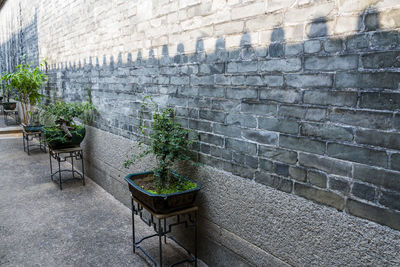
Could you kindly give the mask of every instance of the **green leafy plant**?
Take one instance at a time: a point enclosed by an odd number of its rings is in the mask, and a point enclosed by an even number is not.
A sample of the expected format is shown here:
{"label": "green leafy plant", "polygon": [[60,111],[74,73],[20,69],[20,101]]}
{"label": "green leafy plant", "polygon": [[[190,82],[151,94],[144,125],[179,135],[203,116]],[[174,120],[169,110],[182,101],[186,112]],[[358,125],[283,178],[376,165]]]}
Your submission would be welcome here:
{"label": "green leafy plant", "polygon": [[[138,160],[150,154],[156,155],[157,161],[157,166],[154,170],[154,182],[156,190],[147,190],[150,192],[163,194],[190,189],[196,187],[195,184],[186,181],[178,175],[171,175],[171,167],[173,163],[180,161],[188,161],[194,163],[190,155],[190,148],[195,140],[189,138],[189,134],[193,131],[184,128],[175,120],[174,110],[171,108],[157,109],[155,104],[149,96],[146,96],[141,107],[139,129],[141,136],[139,143],[140,148],[147,140],[149,144],[146,149],[138,155],[133,155],[124,162],[124,166],[128,168]],[[152,106],[153,111],[151,128],[145,125],[143,117],[148,111],[149,106]]]}
{"label": "green leafy plant", "polygon": [[79,123],[87,124],[93,121],[93,114],[96,110],[91,98],[90,90],[88,88],[88,100],[84,102],[70,102],[58,101],[45,105],[39,105],[40,119],[40,124],[46,125],[44,128],[45,135],[48,142],[57,142],[64,143],[71,139],[75,135],[82,135],[82,127],[84,130],[84,125],[79,125]]}
{"label": "green leafy plant", "polygon": [[7,73],[2,76],[1,80],[5,82],[5,87],[9,98],[9,94],[12,88],[16,89],[17,99],[20,101],[23,115],[23,120],[24,124],[29,124],[30,116],[29,116],[32,112],[35,105],[40,101],[43,96],[40,92],[41,87],[44,82],[47,81],[47,76],[39,69],[44,63],[40,64],[39,66],[33,67],[32,64],[21,63],[16,67],[16,71],[11,73]]}

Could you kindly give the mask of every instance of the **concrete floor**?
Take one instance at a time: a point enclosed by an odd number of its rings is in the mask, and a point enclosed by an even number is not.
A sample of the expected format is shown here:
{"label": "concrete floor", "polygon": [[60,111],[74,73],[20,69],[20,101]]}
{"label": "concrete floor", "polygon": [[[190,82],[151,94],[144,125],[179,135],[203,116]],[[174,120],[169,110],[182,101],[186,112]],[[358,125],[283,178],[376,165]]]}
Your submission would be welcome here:
{"label": "concrete floor", "polygon": [[[23,151],[21,138],[0,139],[0,266],[151,266],[140,251],[133,255],[132,248],[131,215],[130,210],[123,205],[91,180],[87,179],[86,186],[82,186],[81,181],[72,181],[65,184],[61,192],[57,185],[51,182],[49,175],[49,161],[48,154],[33,151],[30,157]],[[164,265],[170,264],[178,260],[184,255],[182,250],[175,247],[170,243],[165,246]],[[143,247],[148,248],[153,256],[158,260],[157,237],[143,242]],[[153,231],[136,217],[137,237],[149,234]]]}

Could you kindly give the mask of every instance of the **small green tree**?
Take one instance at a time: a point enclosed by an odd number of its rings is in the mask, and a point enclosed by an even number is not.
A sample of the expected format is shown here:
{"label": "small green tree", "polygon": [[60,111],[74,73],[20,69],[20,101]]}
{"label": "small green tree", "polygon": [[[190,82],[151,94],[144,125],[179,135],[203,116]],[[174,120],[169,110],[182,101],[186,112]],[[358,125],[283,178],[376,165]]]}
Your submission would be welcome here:
{"label": "small green tree", "polygon": [[[157,159],[157,166],[154,170],[154,182],[159,191],[166,189],[168,190],[176,181],[172,180],[176,178],[170,174],[172,163],[180,161],[188,161],[193,162],[190,156],[190,148],[194,141],[194,140],[189,139],[189,135],[192,131],[188,129],[184,129],[176,120],[174,114],[174,110],[171,108],[167,108],[163,109],[155,109],[152,116],[153,120],[148,136],[149,143],[148,148],[138,155],[134,155],[123,163],[126,168],[128,168],[137,160],[142,158],[149,154],[155,155]],[[140,112],[140,118],[139,129],[142,136],[139,141],[140,148],[145,143],[146,139],[147,127],[143,121],[143,115],[150,105],[146,100],[151,100],[153,108],[156,108],[155,104],[149,96],[146,96],[143,100],[142,108]]]}
{"label": "small green tree", "polygon": [[30,116],[28,115],[33,113],[33,108],[41,99],[43,95],[40,92],[41,85],[47,80],[47,76],[39,69],[43,64],[43,63],[38,66],[34,67],[30,64],[22,63],[16,67],[16,71],[12,73],[7,73],[2,76],[1,80],[6,82],[6,88],[12,87],[16,90],[17,96],[17,100],[20,100],[23,116],[23,120],[24,124],[29,124]]}

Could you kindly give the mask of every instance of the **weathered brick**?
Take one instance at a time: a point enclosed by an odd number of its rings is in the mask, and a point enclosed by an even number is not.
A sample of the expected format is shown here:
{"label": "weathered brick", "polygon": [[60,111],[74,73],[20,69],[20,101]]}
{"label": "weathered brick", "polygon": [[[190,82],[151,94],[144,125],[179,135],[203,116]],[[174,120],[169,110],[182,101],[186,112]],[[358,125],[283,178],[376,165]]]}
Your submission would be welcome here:
{"label": "weathered brick", "polygon": [[299,58],[288,58],[286,59],[271,59],[259,62],[259,70],[263,72],[295,72],[300,70],[302,66],[301,65],[301,59]]}
{"label": "weathered brick", "polygon": [[191,120],[190,118],[189,123],[189,127],[192,129],[194,129],[207,132],[211,132],[211,124],[210,122],[195,120]]}
{"label": "weathered brick", "polygon": [[333,76],[328,74],[318,74],[314,75],[306,74],[289,74],[285,76],[286,83],[288,86],[295,87],[305,88],[322,87],[331,87],[333,83]]}
{"label": "weathered brick", "polygon": [[395,72],[391,72],[387,72],[373,73],[354,73],[340,72],[336,74],[336,86],[339,88],[361,88],[363,89],[370,88],[398,89],[400,81],[400,73]]}
{"label": "weathered brick", "polygon": [[241,129],[235,126],[229,125],[229,126],[221,124],[214,124],[213,127],[213,132],[217,134],[224,135],[230,137],[241,137]]}
{"label": "weathered brick", "polygon": [[386,187],[384,188],[400,191],[400,174],[399,172],[382,169],[364,165],[354,164],[354,173],[353,177],[358,180],[379,186]]}
{"label": "weathered brick", "polygon": [[200,87],[198,90],[199,96],[211,97],[222,98],[224,97],[225,93],[225,88],[217,87],[218,88],[212,87]]}
{"label": "weathered brick", "polygon": [[301,98],[301,94],[302,93],[297,90],[293,89],[280,89],[276,88],[272,89],[260,90],[260,99],[273,100],[278,102],[289,103],[296,103],[300,102]]}
{"label": "weathered brick", "polygon": [[305,169],[300,167],[294,166],[289,166],[289,176],[294,179],[299,181],[304,182],[306,181],[306,177],[307,173]]}
{"label": "weathered brick", "polygon": [[283,76],[273,75],[265,75],[264,78],[264,83],[269,87],[278,87],[283,85]]}
{"label": "weathered brick", "polygon": [[351,177],[352,173],[352,164],[348,162],[341,161],[334,159],[322,156],[315,155],[311,154],[299,153],[299,162],[302,166],[314,168],[331,174],[335,174],[343,176]]}
{"label": "weathered brick", "polygon": [[356,55],[349,55],[345,56],[336,56],[314,57],[305,57],[305,70],[321,71],[322,70],[327,71],[348,70],[357,69],[358,65],[358,61],[359,57]]}
{"label": "weathered brick", "polygon": [[361,94],[360,105],[361,108],[365,108],[383,110],[395,110],[400,109],[400,93],[393,93],[373,92],[362,92]]}
{"label": "weathered brick", "polygon": [[375,199],[375,188],[366,184],[358,183],[357,182],[353,184],[351,192],[353,195],[357,197],[365,200],[372,201]]}
{"label": "weathered brick", "polygon": [[394,32],[376,32],[372,35],[371,40],[371,45],[373,49],[377,49],[375,48],[382,49],[382,48],[389,49],[394,48],[398,45],[399,39],[398,34]]}
{"label": "weathered brick", "polygon": [[281,134],[279,140],[279,145],[282,147],[295,150],[299,150],[307,152],[319,154],[323,154],[325,151],[325,143],[320,141],[314,140],[308,139],[310,138],[296,137],[284,135]]}
{"label": "weathered brick", "polygon": [[345,203],[344,198],[332,192],[327,191],[314,188],[303,184],[298,183],[294,183],[294,192],[298,195],[317,202],[320,203],[333,207],[339,210],[343,210],[345,205]]}
{"label": "weathered brick", "polygon": [[268,174],[261,172],[256,172],[255,177],[255,181],[257,182],[285,192],[291,192],[292,190],[293,183],[291,180],[282,178],[279,177],[274,175]]}
{"label": "weathered brick", "polygon": [[304,42],[304,52],[307,53],[316,53],[320,51],[321,49],[321,42],[318,40],[309,40]]}
{"label": "weathered brick", "polygon": [[242,130],[242,137],[245,139],[257,142],[258,143],[272,145],[276,145],[278,140],[278,134],[274,132],[265,131],[259,130]]}
{"label": "weathered brick", "polygon": [[231,113],[226,116],[226,124],[229,125],[235,125],[245,127],[253,128],[257,127],[257,122],[255,117],[251,115],[243,114],[235,114]]}
{"label": "weathered brick", "polygon": [[329,53],[335,52],[339,52],[343,50],[343,44],[341,39],[328,39],[324,41],[323,46],[325,51]]}
{"label": "weathered brick", "polygon": [[228,76],[224,74],[215,74],[214,77],[214,83],[218,85],[230,85],[231,83],[231,76]]}
{"label": "weathered brick", "polygon": [[286,120],[279,120],[275,118],[264,118],[260,117],[259,119],[258,117],[258,126],[261,130],[262,129],[279,132],[289,133],[293,134],[298,133],[299,129],[298,123],[294,121]]}
{"label": "weathered brick", "polygon": [[394,154],[392,154],[391,157],[391,168],[395,170],[399,170],[400,172],[400,154],[398,153]]}
{"label": "weathered brick", "polygon": [[218,146],[222,146],[224,145],[224,141],[223,137],[210,134],[200,133],[199,138],[200,141],[203,142],[210,144],[216,145]]}
{"label": "weathered brick", "polygon": [[269,53],[270,57],[274,57],[276,58],[283,57],[284,55],[284,44],[282,43],[271,43],[269,47]]}
{"label": "weathered brick", "polygon": [[343,179],[336,176],[330,176],[329,179],[329,189],[332,190],[338,191],[346,195],[347,195],[350,190],[350,184],[348,180]]}
{"label": "weathered brick", "polygon": [[225,120],[225,113],[223,112],[212,110],[205,110],[203,109],[199,111],[199,115],[200,119],[203,119],[211,121],[219,122],[223,123]]}
{"label": "weathered brick", "polygon": [[379,203],[383,205],[392,209],[399,210],[400,210],[400,193],[398,192],[386,191],[382,191],[382,194],[379,200]]}
{"label": "weathered brick", "polygon": [[308,170],[307,174],[307,178],[308,182],[312,184],[321,188],[326,188],[327,186],[327,178],[326,174],[321,172],[312,170]]}
{"label": "weathered brick", "polygon": [[303,51],[303,47],[302,43],[298,43],[294,44],[286,44],[285,49],[285,55],[288,56],[293,56],[301,54]]}
{"label": "weathered brick", "polygon": [[336,126],[329,124],[306,123],[301,123],[300,131],[301,135],[306,136],[311,136],[321,138],[327,140],[335,140],[352,141],[353,139],[353,129],[349,127],[344,127]]}
{"label": "weathered brick", "polygon": [[258,156],[263,157],[274,160],[274,161],[278,161],[289,164],[295,164],[297,160],[297,153],[293,151],[283,149],[275,147],[259,145]]}
{"label": "weathered brick", "polygon": [[400,214],[389,210],[363,203],[352,199],[347,199],[347,209],[350,214],[386,225],[394,229],[400,230]]}
{"label": "weathered brick", "polygon": [[275,115],[276,113],[277,108],[276,104],[270,102],[262,101],[258,101],[252,100],[254,101],[248,100],[243,100],[241,104],[241,111],[245,113],[249,113],[263,115],[267,116],[270,115]]}
{"label": "weathered brick", "polygon": [[245,153],[252,155],[256,154],[257,152],[257,145],[253,143],[251,143],[244,141],[228,138],[225,140],[225,144],[226,148]]}
{"label": "weathered brick", "polygon": [[276,162],[274,164],[274,172],[278,175],[288,177],[289,175],[289,165]]}
{"label": "weathered brick", "polygon": [[335,143],[329,143],[327,148],[327,152],[328,156],[340,159],[357,162],[367,164],[374,166],[387,167],[388,165],[388,159],[385,151],[381,151],[367,148],[348,145],[339,144]]}
{"label": "weathered brick", "polygon": [[304,103],[321,105],[348,106],[355,106],[357,102],[357,92],[334,91],[312,90],[308,90],[304,92],[303,99]]}
{"label": "weathered brick", "polygon": [[262,77],[253,75],[249,76],[247,76],[246,79],[246,85],[251,86],[260,86],[265,85],[263,80]]}
{"label": "weathered brick", "polygon": [[250,155],[245,155],[245,166],[248,167],[255,169],[259,168],[258,167],[259,161],[257,157],[249,156]]}
{"label": "weathered brick", "polygon": [[358,126],[375,129],[391,129],[392,115],[391,113],[363,111],[335,108],[330,111],[328,116],[330,121],[334,122],[338,122],[350,125]]}
{"label": "weathered brick", "polygon": [[357,35],[353,35],[348,38],[346,42],[346,46],[348,50],[357,50],[364,49],[368,48],[369,40],[369,35],[364,34],[361,34]]}
{"label": "weathered brick", "polygon": [[200,145],[200,151],[205,154],[210,154],[210,145],[202,143]]}
{"label": "weathered brick", "polygon": [[282,117],[290,118],[305,119],[305,120],[318,121],[324,120],[326,117],[326,111],[325,109],[306,107],[286,105],[280,105],[278,115]]}
{"label": "weathered brick", "polygon": [[226,91],[226,96],[227,98],[236,99],[255,99],[258,97],[258,93],[257,90],[253,89],[243,88],[227,88]]}
{"label": "weathered brick", "polygon": [[217,110],[221,110],[230,112],[234,109],[240,106],[240,100],[224,99],[213,99],[212,102],[212,106],[211,104],[212,109]]}
{"label": "weathered brick", "polygon": [[200,64],[199,67],[199,74],[219,74],[224,73],[224,67],[225,65],[221,63],[215,63],[213,64]]}
{"label": "weathered brick", "polygon": [[[190,83],[191,81],[191,85],[213,85],[214,83],[214,77],[213,75],[203,76],[196,76],[192,75],[191,78]],[[172,83],[172,76],[171,78],[171,85]]]}
{"label": "weathered brick", "polygon": [[400,56],[400,52],[398,51],[393,51],[389,52],[379,52],[368,54],[362,55],[361,59],[363,67],[367,69],[372,69],[391,68],[396,68],[400,67],[400,62],[399,58]]}
{"label": "weathered brick", "polygon": [[385,132],[373,130],[356,130],[356,136],[355,141],[360,144],[366,144],[383,147],[388,148],[396,149],[400,150],[400,135],[399,133],[389,132]]}
{"label": "weathered brick", "polygon": [[266,171],[271,172],[273,171],[273,162],[269,160],[263,159],[260,158],[259,160],[259,164],[260,168]]}

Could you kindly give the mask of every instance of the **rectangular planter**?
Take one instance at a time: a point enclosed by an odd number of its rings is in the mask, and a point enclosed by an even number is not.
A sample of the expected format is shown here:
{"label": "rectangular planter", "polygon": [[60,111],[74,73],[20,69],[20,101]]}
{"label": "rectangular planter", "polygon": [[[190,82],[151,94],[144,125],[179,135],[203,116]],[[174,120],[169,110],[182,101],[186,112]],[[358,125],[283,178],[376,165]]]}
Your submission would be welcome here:
{"label": "rectangular planter", "polygon": [[[185,177],[182,177],[185,179],[196,184],[196,188],[180,192],[168,194],[155,194],[148,192],[139,186],[134,182],[136,179],[140,179],[152,174],[154,173],[151,171],[146,172],[129,174],[124,178],[128,183],[129,189],[133,196],[149,208],[156,213],[163,214],[182,209],[187,208],[193,205],[197,194],[201,187],[199,184]],[[173,172],[172,172],[173,175],[179,175]]]}

